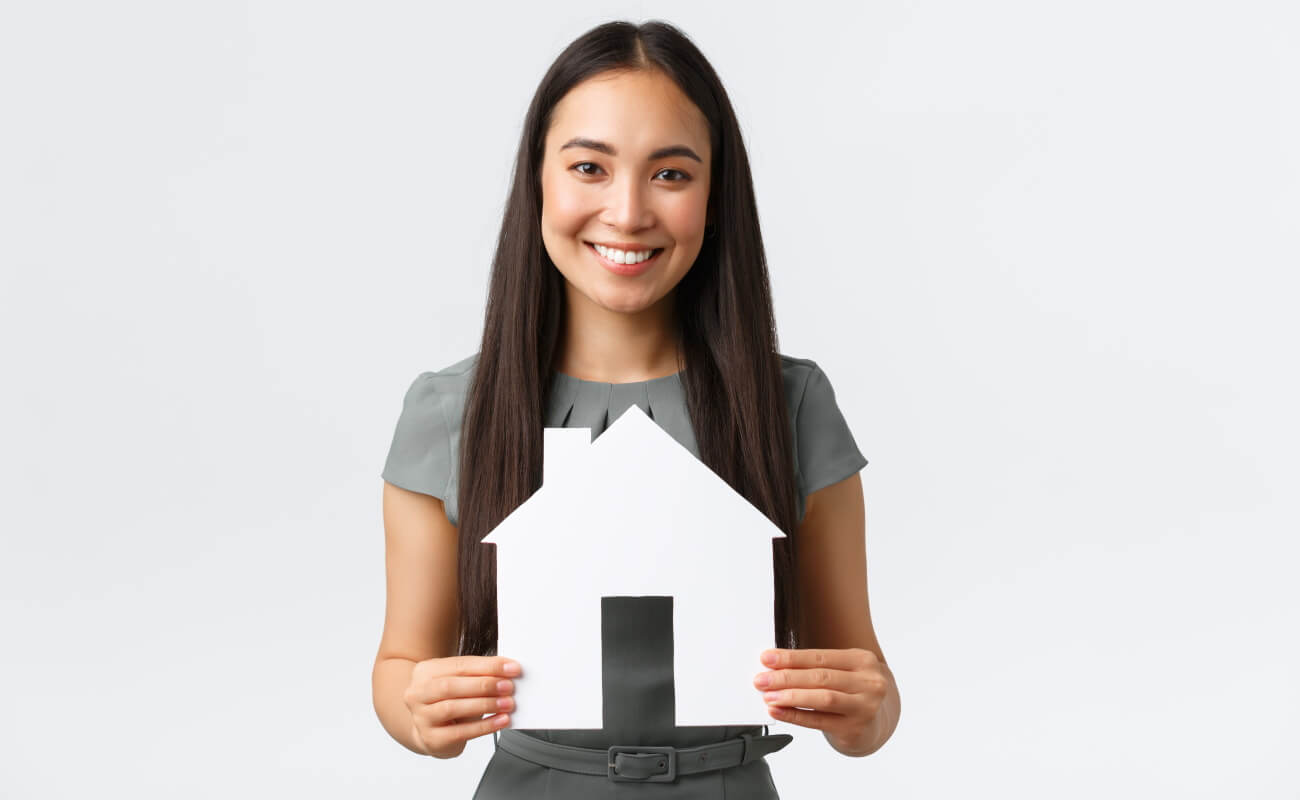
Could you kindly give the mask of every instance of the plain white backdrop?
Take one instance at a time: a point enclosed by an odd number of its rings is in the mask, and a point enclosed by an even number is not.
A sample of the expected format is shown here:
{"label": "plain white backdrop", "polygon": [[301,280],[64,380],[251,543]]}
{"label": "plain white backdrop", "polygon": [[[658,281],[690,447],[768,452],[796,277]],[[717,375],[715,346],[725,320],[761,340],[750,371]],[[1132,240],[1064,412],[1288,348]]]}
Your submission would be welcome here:
{"label": "plain white backdrop", "polygon": [[0,277],[3,681],[0,794],[7,798],[469,797],[493,748],[487,737],[450,762],[417,757],[387,737],[371,708],[370,677],[385,603],[379,475],[405,390],[416,372],[443,367],[477,350],[489,264],[525,108],[546,67],[569,40],[606,19],[668,19],[693,38],[722,75],[747,138],[770,263],[782,351],[823,366],[864,455],[869,581],[875,627],[902,690],[902,723],[881,752],[856,760],[834,753],[815,731],[779,724],[796,742],[768,759],[783,798],[1297,797],[1300,738],[1296,488],[1300,169],[1300,16],[1290,2],[910,2],[699,5],[695,3],[462,4],[266,2],[7,3],[0,13]]}

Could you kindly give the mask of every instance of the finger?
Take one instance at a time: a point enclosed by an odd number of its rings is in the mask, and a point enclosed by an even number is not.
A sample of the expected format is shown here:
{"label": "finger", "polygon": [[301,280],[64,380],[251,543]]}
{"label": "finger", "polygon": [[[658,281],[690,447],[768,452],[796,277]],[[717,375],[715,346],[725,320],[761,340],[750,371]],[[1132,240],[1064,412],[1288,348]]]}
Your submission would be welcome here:
{"label": "finger", "polygon": [[504,657],[496,656],[481,656],[464,655],[439,660],[435,665],[431,675],[484,675],[506,677],[516,677],[521,674],[521,668],[517,661]]}
{"label": "finger", "polygon": [[466,697],[493,697],[513,694],[514,684],[512,680],[490,676],[443,676],[429,678],[408,688],[407,703],[428,704],[451,698]]}
{"label": "finger", "polygon": [[850,714],[861,709],[865,704],[865,699],[860,695],[828,689],[782,689],[784,690],[764,692],[764,701],[773,706],[793,708],[797,707],[840,715]]}
{"label": "finger", "polygon": [[766,666],[779,669],[790,668],[826,668],[852,671],[863,669],[878,661],[873,651],[862,648],[834,649],[791,649],[774,648],[763,651],[759,658]]}
{"label": "finger", "polygon": [[828,688],[846,692],[865,692],[868,687],[868,679],[860,672],[818,667],[811,669],[783,669],[760,673],[754,677],[754,685],[758,688],[768,690],[791,688]]}
{"label": "finger", "polygon": [[418,710],[414,715],[432,725],[444,725],[468,720],[477,721],[487,714],[494,714],[498,712],[508,712],[514,709],[514,698],[507,696],[493,697],[460,698],[440,701],[426,705]]}
{"label": "finger", "polygon": [[775,719],[804,727],[827,731],[834,731],[845,723],[844,715],[811,710],[773,706],[769,706],[768,710],[770,715]]}
{"label": "finger", "polygon": [[498,713],[486,718],[450,725],[436,726],[427,732],[424,739],[431,748],[437,750],[446,748],[456,742],[465,741],[472,739],[502,728],[509,724],[509,713]]}

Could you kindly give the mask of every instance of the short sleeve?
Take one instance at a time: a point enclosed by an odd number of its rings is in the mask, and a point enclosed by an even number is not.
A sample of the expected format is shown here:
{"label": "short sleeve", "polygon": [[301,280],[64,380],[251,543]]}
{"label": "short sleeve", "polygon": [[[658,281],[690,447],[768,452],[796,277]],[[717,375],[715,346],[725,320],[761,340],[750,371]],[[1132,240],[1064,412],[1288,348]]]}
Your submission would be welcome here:
{"label": "short sleeve", "polygon": [[795,414],[796,454],[798,466],[800,492],[804,496],[849,477],[863,468],[868,462],[861,452],[837,403],[833,387],[823,370],[813,362],[807,361],[810,367]]}
{"label": "short sleeve", "polygon": [[382,473],[384,480],[401,488],[437,497],[447,503],[452,475],[452,458],[451,435],[439,390],[437,375],[432,372],[423,372],[414,379],[405,394],[402,406]]}

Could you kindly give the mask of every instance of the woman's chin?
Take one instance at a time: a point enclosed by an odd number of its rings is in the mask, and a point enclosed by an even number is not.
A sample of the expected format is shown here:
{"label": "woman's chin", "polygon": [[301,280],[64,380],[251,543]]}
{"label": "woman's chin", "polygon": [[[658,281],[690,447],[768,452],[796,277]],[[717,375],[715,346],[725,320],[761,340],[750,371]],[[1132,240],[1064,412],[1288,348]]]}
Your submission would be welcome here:
{"label": "woman's chin", "polygon": [[607,289],[596,294],[593,299],[596,304],[609,311],[626,314],[632,314],[641,312],[654,305],[655,299],[651,294],[643,290],[634,291],[625,288],[621,289]]}
{"label": "woman's chin", "polygon": [[651,305],[650,303],[628,300],[624,301],[614,301],[604,302],[599,305],[609,311],[625,314],[635,314],[643,311]]}

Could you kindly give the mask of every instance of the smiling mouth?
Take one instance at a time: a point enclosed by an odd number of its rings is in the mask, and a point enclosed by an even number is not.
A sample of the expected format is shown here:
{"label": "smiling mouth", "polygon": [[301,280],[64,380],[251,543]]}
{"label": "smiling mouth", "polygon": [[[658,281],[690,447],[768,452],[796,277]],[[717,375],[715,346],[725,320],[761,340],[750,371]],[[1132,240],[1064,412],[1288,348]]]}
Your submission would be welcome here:
{"label": "smiling mouth", "polygon": [[[643,252],[649,249],[650,255],[644,260],[649,260],[654,258],[666,248],[661,247],[656,248],[643,248],[633,251],[623,251],[626,252]],[[587,240],[583,240],[584,244],[595,251],[598,243]],[[634,264],[638,262],[633,262]]]}
{"label": "smiling mouth", "polygon": [[666,248],[652,248],[650,256],[640,262],[625,263],[613,261],[600,254],[592,242],[584,240],[584,244],[601,263],[609,270],[615,273],[626,276],[634,276],[640,274],[656,263],[659,256]]}

